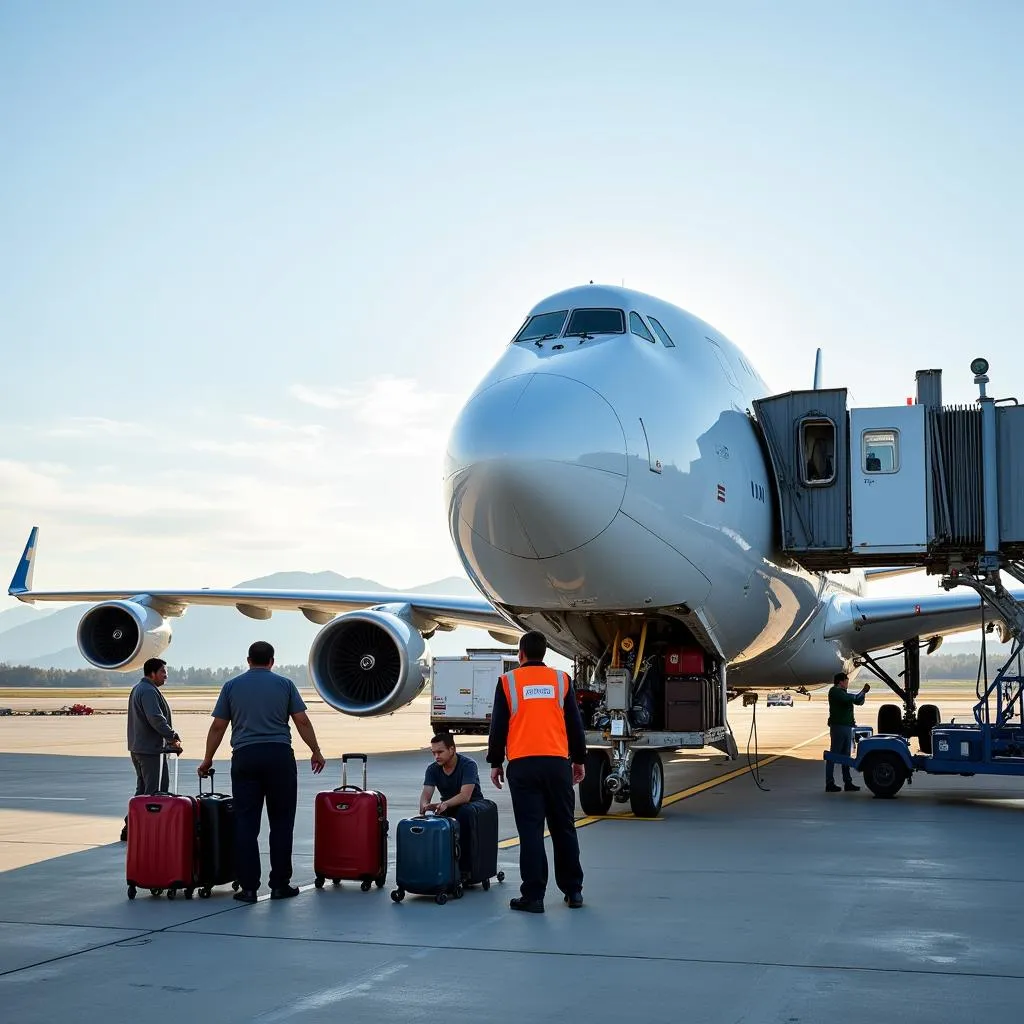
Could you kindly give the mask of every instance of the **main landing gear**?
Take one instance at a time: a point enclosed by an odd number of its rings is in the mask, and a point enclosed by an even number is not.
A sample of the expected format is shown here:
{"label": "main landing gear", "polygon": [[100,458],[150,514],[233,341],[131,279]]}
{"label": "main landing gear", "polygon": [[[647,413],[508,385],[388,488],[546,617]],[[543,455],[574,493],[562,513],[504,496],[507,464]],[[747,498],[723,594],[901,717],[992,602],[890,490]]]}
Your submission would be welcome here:
{"label": "main landing gear", "polygon": [[[897,704],[884,704],[879,708],[877,720],[877,735],[900,735],[906,738],[917,738],[920,750],[925,754],[932,754],[932,729],[942,721],[938,706],[927,704],[918,707],[916,703],[920,687],[920,652],[923,647],[929,647],[930,641],[922,642],[919,636],[904,642],[901,648],[876,658],[866,654],[857,659],[874,675],[888,686],[902,700],[902,707]],[[904,686],[900,685],[879,663],[885,659],[902,655],[904,662],[903,676]]]}
{"label": "main landing gear", "polygon": [[605,749],[590,749],[587,754],[585,777],[579,788],[581,810],[587,815],[600,816],[608,814],[613,800],[623,803],[628,801],[632,812],[636,817],[653,818],[661,812],[664,794],[664,769],[659,751],[644,749],[636,750],[624,743],[617,743],[612,753],[613,766]]}

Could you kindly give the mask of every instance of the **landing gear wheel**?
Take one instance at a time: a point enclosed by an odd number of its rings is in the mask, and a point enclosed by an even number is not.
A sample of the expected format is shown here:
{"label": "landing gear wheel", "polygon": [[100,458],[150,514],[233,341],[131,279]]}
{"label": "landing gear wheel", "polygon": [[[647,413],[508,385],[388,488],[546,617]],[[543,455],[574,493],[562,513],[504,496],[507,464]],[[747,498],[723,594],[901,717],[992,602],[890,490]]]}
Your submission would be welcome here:
{"label": "landing gear wheel", "polygon": [[401,902],[405,896],[405,890],[398,888],[391,892],[390,896],[393,901],[397,903]]}
{"label": "landing gear wheel", "polygon": [[585,763],[585,777],[579,785],[580,808],[587,816],[603,816],[608,814],[612,801],[612,795],[605,784],[611,770],[609,759],[605,751],[601,749],[587,751]]}
{"label": "landing gear wheel", "polygon": [[484,879],[481,884],[484,891],[489,891],[490,887],[490,879]]}
{"label": "landing gear wheel", "polygon": [[314,882],[315,888],[319,890],[323,888],[325,883],[325,876],[317,875]]}
{"label": "landing gear wheel", "polygon": [[363,880],[360,887],[362,892],[366,892],[370,891],[373,883],[369,880]]}
{"label": "landing gear wheel", "polygon": [[932,740],[932,729],[941,723],[941,716],[938,706],[927,704],[920,707],[917,717],[918,725],[918,742],[921,753],[930,755],[933,751]]}
{"label": "landing gear wheel", "polygon": [[660,754],[656,751],[642,750],[635,753],[630,772],[630,803],[633,814],[637,817],[656,817],[661,811],[664,787],[664,774]]}
{"label": "landing gear wheel", "polygon": [[446,893],[440,893],[435,896],[435,901],[437,905],[443,905],[447,903],[448,897]]}
{"label": "landing gear wheel", "polygon": [[171,888],[167,890],[167,897],[170,901],[176,899],[177,893],[177,888]]}
{"label": "landing gear wheel", "polygon": [[503,871],[499,871],[496,877],[499,883],[503,883],[505,879],[505,874]]}
{"label": "landing gear wheel", "polygon": [[212,888],[204,886],[198,889],[198,894],[201,899],[207,899],[211,898],[212,894]]}
{"label": "landing gear wheel", "polygon": [[135,885],[129,885],[127,889],[127,896],[130,901],[136,899],[137,889]]}
{"label": "landing gear wheel", "polygon": [[887,751],[881,751],[871,757],[864,766],[863,773],[865,783],[870,791],[878,798],[892,798],[898,793],[906,780],[907,774],[905,765],[898,755]]}
{"label": "landing gear wheel", "polygon": [[892,704],[884,704],[879,707],[877,721],[877,735],[900,735],[902,731],[903,713],[899,705]]}

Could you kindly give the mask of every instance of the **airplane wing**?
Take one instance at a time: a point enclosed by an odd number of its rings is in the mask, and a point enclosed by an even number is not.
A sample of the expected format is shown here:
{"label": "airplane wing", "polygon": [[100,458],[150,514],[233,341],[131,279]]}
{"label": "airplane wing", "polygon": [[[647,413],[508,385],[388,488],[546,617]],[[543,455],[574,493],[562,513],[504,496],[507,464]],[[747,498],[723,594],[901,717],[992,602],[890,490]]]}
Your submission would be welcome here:
{"label": "airplane wing", "polygon": [[33,589],[33,576],[38,537],[37,527],[32,530],[23,555],[9,587],[9,595],[29,604],[39,601],[98,603],[117,600],[144,599],[144,603],[163,616],[180,616],[188,605],[234,606],[243,614],[256,619],[267,619],[275,611],[297,611],[316,624],[324,624],[340,613],[382,605],[407,606],[417,628],[426,633],[437,628],[445,630],[466,626],[493,630],[514,639],[522,632],[483,598],[389,592],[358,592],[274,590],[260,590],[243,588],[183,590],[127,589],[96,591],[38,591]]}
{"label": "airplane wing", "polygon": [[[853,652],[862,653],[896,645],[914,636],[934,636],[977,628],[982,624],[982,601],[977,593],[965,587],[954,591],[904,597],[836,596],[827,612],[824,637],[845,643]],[[1017,589],[1009,591],[1016,600],[1024,600],[1024,590]],[[993,610],[985,608],[985,621],[998,619]]]}

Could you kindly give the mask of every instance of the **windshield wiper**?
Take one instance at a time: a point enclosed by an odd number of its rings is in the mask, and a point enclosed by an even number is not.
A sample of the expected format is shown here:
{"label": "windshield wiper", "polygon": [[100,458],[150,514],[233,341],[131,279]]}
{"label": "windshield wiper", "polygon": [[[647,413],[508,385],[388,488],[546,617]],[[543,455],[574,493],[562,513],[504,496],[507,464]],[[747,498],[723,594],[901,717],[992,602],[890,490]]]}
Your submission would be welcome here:
{"label": "windshield wiper", "polygon": [[584,331],[580,331],[576,332],[568,332],[565,337],[577,337],[581,340],[593,340],[594,335]]}

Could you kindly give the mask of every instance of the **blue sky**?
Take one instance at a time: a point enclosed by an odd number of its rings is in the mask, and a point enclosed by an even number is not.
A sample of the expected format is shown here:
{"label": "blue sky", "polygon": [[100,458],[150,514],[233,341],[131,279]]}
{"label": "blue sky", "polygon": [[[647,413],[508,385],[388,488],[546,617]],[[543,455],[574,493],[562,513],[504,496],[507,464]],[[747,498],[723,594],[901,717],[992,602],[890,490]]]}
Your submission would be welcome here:
{"label": "blue sky", "polygon": [[1023,9],[1014,3],[696,3],[172,4],[7,2],[0,9],[0,492],[0,548],[13,566],[31,524],[43,526],[40,585],[222,585],[281,569],[333,570],[403,587],[460,571],[445,525],[439,480],[444,439],[455,411],[539,297],[587,280],[625,283],[687,307],[733,338],[778,390],[809,385],[816,345],[825,347],[826,384],[849,386],[860,404],[899,403],[912,392],[915,368],[942,366],[947,402],[971,400],[970,357],[986,354],[1000,395],[1016,389],[1024,261],[1021,118]]}

